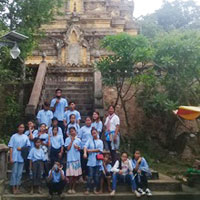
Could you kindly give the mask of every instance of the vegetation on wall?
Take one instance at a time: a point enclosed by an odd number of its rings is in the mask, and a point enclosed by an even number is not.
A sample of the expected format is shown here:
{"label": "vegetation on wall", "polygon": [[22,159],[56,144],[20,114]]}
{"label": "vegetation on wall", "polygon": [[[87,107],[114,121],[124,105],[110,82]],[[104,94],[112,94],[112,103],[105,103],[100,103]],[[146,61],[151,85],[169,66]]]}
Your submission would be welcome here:
{"label": "vegetation on wall", "polygon": [[[43,32],[40,28],[42,24],[45,24],[50,22],[54,19],[55,15],[59,14],[59,8],[61,7],[63,0],[0,0],[0,37],[13,30],[25,35],[28,36],[28,39],[18,44],[21,51],[20,57],[24,60],[31,54],[35,47],[37,47],[39,39],[44,36]],[[23,120],[24,106],[19,103],[19,92],[21,85],[22,87],[20,80],[22,72],[22,63],[20,58],[15,60],[11,59],[9,47],[2,47],[0,50],[0,88],[1,92],[0,97],[1,104],[0,109],[0,138],[4,140],[11,134],[15,131],[17,123]],[[26,70],[27,74],[31,74],[33,72],[27,68]],[[11,83],[12,87],[9,87]]]}
{"label": "vegetation on wall", "polygon": [[[198,106],[200,101],[200,40],[200,31],[198,23],[200,16],[200,7],[192,1],[184,2],[177,0],[172,2],[165,1],[161,9],[157,10],[154,14],[144,17],[138,20],[141,30],[140,35],[134,37],[128,36],[124,34],[120,35],[107,37],[102,41],[103,47],[110,51],[112,55],[101,60],[97,63],[98,68],[102,73],[104,84],[115,86],[118,93],[118,87],[122,80],[127,83],[139,89],[135,95],[138,103],[142,107],[146,117],[146,121],[141,126],[139,132],[143,132],[144,137],[156,140],[158,144],[170,151],[174,151],[174,144],[176,137],[177,130],[181,124],[177,117],[171,112],[176,109],[181,105],[189,105]],[[124,72],[126,69],[128,75],[124,76],[120,69]],[[134,41],[138,41],[138,43],[131,43],[130,38]],[[126,95],[130,95],[128,90]],[[123,89],[119,91],[123,93]],[[145,64],[143,65],[143,59]]]}

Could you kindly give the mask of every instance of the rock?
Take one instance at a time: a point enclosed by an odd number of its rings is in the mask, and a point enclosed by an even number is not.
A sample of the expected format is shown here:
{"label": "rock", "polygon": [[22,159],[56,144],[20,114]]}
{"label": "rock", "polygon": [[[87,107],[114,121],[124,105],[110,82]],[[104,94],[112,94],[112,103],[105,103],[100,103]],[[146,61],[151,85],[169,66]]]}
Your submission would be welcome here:
{"label": "rock", "polygon": [[180,155],[182,159],[190,160],[194,160],[196,156],[198,156],[200,153],[200,135],[199,133],[193,134],[195,133],[189,133],[185,132],[181,134],[176,138],[176,140],[174,144],[176,152]]}
{"label": "rock", "polygon": [[200,170],[200,160],[195,160],[194,164],[193,165],[194,168]]}

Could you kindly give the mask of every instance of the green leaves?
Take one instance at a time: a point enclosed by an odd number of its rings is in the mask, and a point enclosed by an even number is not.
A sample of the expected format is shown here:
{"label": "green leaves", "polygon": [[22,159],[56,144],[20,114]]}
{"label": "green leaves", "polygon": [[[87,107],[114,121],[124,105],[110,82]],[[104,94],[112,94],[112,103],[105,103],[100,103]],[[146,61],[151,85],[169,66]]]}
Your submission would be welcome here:
{"label": "green leaves", "polygon": [[144,88],[138,97],[138,101],[148,115],[148,116],[152,116],[156,115],[162,117],[166,117],[170,114],[172,110],[176,109],[179,105],[188,105],[199,106],[200,97],[200,78],[200,32],[196,31],[185,31],[179,32],[181,31],[173,31],[169,33],[162,34],[158,36],[152,41],[153,47],[155,50],[155,55],[153,60],[155,64],[154,70],[146,73],[141,80]]}
{"label": "green leaves", "polygon": [[97,68],[101,71],[103,79],[104,84],[114,86],[120,84],[127,79],[133,77],[135,74],[135,67],[138,63],[142,63],[145,64],[151,61],[151,60],[153,56],[154,52],[150,44],[147,39],[143,36],[140,35],[136,36],[131,36],[127,34],[124,33],[113,36],[108,36],[103,39],[101,43],[101,47],[106,49],[111,52],[112,55],[106,57],[101,59],[97,64]]}
{"label": "green leaves", "polygon": [[[37,47],[38,42],[44,34],[40,29],[41,25],[51,22],[54,18],[57,13],[58,8],[62,5],[63,0],[11,0],[13,1],[7,0],[2,0],[0,3],[0,36],[12,30],[16,30],[16,31],[29,37],[29,39],[19,44],[21,50],[21,54],[20,56],[24,59],[31,54],[35,47]],[[5,51],[1,49],[0,54],[0,69],[2,72],[1,74],[3,79],[11,77],[9,76],[3,77],[9,70],[13,70],[9,75],[14,74],[13,79],[19,78],[20,74],[21,67],[21,63],[18,59],[14,61],[9,57],[9,51],[5,56]]]}
{"label": "green leaves", "polygon": [[156,11],[152,14],[143,17],[138,20],[138,22],[141,27],[141,34],[142,34],[149,38],[154,38],[156,37],[158,33],[171,32],[169,31],[180,30],[186,30],[195,29],[195,30],[200,28],[200,6],[192,0],[183,1],[181,0],[176,0],[172,1],[164,1],[162,7]]}

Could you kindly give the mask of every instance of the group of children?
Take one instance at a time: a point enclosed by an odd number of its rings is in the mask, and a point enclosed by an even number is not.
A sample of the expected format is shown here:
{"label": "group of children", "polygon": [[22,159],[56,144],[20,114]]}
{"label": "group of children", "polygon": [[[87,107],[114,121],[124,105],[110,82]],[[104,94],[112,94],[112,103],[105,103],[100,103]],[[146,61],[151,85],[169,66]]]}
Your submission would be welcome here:
{"label": "group of children", "polygon": [[8,145],[10,148],[10,161],[12,164],[12,173],[10,183],[14,194],[19,193],[19,187],[21,183],[23,169],[24,167],[32,180],[31,194],[37,189],[37,193],[41,193],[41,179],[44,178],[46,179],[50,197],[55,193],[61,195],[67,183],[69,187],[68,194],[76,194],[76,181],[87,182],[85,194],[87,195],[92,191],[96,194],[103,193],[104,183],[106,181],[108,186],[108,190],[111,195],[115,195],[117,182],[128,182],[131,186],[132,191],[138,197],[145,195],[152,196],[151,192],[148,188],[147,176],[150,176],[150,171],[146,160],[140,156],[140,152],[136,150],[132,160],[128,159],[128,154],[124,151],[118,160],[116,151],[119,149],[120,138],[119,131],[120,122],[119,117],[115,114],[115,110],[113,106],[109,106],[108,111],[108,115],[105,121],[105,130],[103,133],[103,124],[97,111],[93,112],[92,119],[86,116],[85,125],[80,128],[81,115],[75,108],[75,102],[68,103],[66,99],[62,98],[62,90],[57,89],[55,98],[51,100],[50,108],[47,102],[44,103],[43,109],[38,112],[37,119],[39,126],[36,130],[34,121],[28,121],[28,129],[26,132],[24,124],[19,124],[17,131],[11,138]]}

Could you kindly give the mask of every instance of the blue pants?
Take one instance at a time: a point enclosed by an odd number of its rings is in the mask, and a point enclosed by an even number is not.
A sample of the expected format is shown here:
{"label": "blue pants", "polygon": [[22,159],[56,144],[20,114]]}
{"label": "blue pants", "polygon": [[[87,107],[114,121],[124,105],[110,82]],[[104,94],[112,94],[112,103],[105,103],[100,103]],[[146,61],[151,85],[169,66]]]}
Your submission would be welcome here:
{"label": "blue pants", "polygon": [[19,186],[21,183],[22,174],[23,170],[24,164],[23,162],[14,162],[12,166],[12,171],[10,183],[11,186]]}
{"label": "blue pants", "polygon": [[132,177],[134,177],[133,174],[121,175],[118,173],[113,173],[112,180],[112,189],[115,190],[116,190],[117,184],[117,182],[126,183],[131,184],[131,188],[133,192],[134,191],[136,190],[136,186],[135,179]]}
{"label": "blue pants", "polygon": [[88,170],[88,175],[87,186],[87,190],[97,189],[98,185],[99,187],[100,172],[100,166],[98,166],[90,167],[89,165]]}

